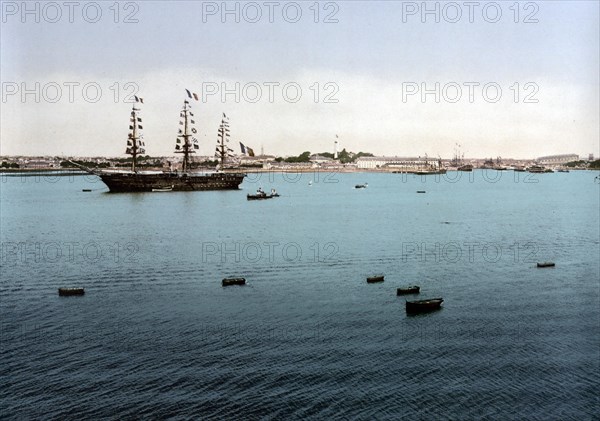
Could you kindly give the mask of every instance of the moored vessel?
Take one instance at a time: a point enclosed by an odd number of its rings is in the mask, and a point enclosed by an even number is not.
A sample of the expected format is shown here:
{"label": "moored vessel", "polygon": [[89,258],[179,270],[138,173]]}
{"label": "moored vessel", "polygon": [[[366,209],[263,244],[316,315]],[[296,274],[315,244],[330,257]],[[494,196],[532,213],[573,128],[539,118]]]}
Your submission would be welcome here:
{"label": "moored vessel", "polygon": [[71,287],[69,288],[58,288],[58,292],[59,296],[79,296],[84,295],[85,291],[84,292],[84,288]]}
{"label": "moored vessel", "polygon": [[555,267],[555,263],[553,262],[538,262],[537,265],[538,268],[542,268]]}
{"label": "moored vessel", "polygon": [[527,168],[527,171],[531,173],[551,173],[555,172],[553,170],[540,165],[534,165]]}
{"label": "moored vessel", "polygon": [[140,108],[136,107],[137,102],[133,105],[130,117],[129,134],[127,140],[127,147],[125,153],[132,156],[132,165],[130,171],[110,170],[93,170],[76,165],[93,174],[97,174],[107,186],[110,192],[160,192],[183,191],[224,190],[238,189],[246,174],[235,170],[226,170],[227,159],[231,157],[232,149],[228,147],[229,137],[229,122],[224,113],[218,133],[218,141],[215,155],[220,160],[219,170],[207,172],[191,172],[191,157],[199,148],[198,139],[193,135],[197,133],[191,104],[186,99],[180,112],[180,128],[176,140],[175,153],[183,154],[181,171],[140,171],[137,167],[137,160],[138,156],[145,153],[145,144],[141,130],[143,129]]}
{"label": "moored vessel", "polygon": [[428,312],[440,309],[443,302],[443,298],[434,298],[432,299],[421,300],[411,301],[406,301],[406,313],[421,313]]}
{"label": "moored vessel", "polygon": [[418,286],[407,286],[409,287],[405,287],[397,288],[397,295],[417,294],[420,292],[420,287]]}
{"label": "moored vessel", "polygon": [[224,278],[222,281],[222,285],[223,287],[227,286],[238,285],[244,285],[247,283],[246,282],[245,278],[240,278]]}
{"label": "moored vessel", "polygon": [[268,194],[261,189],[263,188],[259,188],[256,193],[257,194],[247,194],[247,200],[263,200],[275,198],[280,196],[276,191],[275,189],[271,189],[271,192],[272,193]]}
{"label": "moored vessel", "polygon": [[443,167],[441,158],[438,158],[437,165],[431,164],[426,160],[425,164],[426,168],[415,171],[412,171],[413,174],[418,175],[437,175],[446,174],[447,170]]}

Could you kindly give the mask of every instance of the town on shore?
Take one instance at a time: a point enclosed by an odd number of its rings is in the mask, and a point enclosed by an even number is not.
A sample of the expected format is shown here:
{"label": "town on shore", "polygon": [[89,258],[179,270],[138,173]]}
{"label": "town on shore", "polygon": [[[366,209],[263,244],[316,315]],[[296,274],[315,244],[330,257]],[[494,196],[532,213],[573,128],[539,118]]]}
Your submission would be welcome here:
{"label": "town on shore", "polygon": [[[334,154],[325,152],[314,154],[305,152],[297,156],[283,157],[262,154],[257,156],[236,156],[230,162],[231,166],[247,172],[275,171],[288,172],[319,171],[354,172],[415,172],[449,170],[455,170],[465,166],[475,169],[495,169],[499,170],[524,169],[533,166],[539,166],[551,169],[600,169],[600,161],[591,154],[585,158],[574,154],[566,154],[546,156],[530,159],[482,158],[467,158],[455,156],[450,159],[426,157],[375,156],[364,152],[355,153],[343,151]],[[131,158],[108,157],[6,156],[0,158],[0,172],[71,171],[78,168],[71,162],[90,168],[105,169],[120,169],[125,170],[131,168]],[[147,155],[138,157],[137,167],[146,170],[177,170],[180,166],[179,159],[171,156],[153,157]],[[195,157],[190,169],[203,170],[214,170],[217,164],[213,157]]]}

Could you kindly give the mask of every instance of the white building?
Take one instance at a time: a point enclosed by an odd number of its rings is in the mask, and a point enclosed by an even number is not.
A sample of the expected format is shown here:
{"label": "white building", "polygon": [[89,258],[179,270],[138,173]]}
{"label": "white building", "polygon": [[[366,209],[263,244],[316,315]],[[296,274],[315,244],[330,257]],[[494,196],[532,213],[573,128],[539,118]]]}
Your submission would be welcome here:
{"label": "white building", "polygon": [[311,162],[319,164],[328,163],[333,161],[333,159],[319,155],[315,154],[314,154],[309,157]]}
{"label": "white building", "polygon": [[575,154],[564,154],[560,155],[555,155],[540,157],[536,160],[539,164],[544,165],[560,165],[579,160],[579,156]]}
{"label": "white building", "polygon": [[386,169],[405,170],[410,171],[423,169],[431,167],[438,168],[438,160],[429,158],[413,157],[361,157],[356,160],[357,168],[362,169]]}

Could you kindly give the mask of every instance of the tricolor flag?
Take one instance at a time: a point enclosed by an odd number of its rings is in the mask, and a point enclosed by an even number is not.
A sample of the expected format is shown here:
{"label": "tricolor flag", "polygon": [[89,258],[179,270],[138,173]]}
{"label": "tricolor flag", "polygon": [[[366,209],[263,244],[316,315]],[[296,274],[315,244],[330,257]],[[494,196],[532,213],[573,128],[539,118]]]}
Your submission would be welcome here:
{"label": "tricolor flag", "polygon": [[192,98],[196,100],[197,102],[198,100],[198,95],[195,93],[193,93],[186,89],[187,94],[189,98]]}
{"label": "tricolor flag", "polygon": [[138,102],[143,103],[143,98],[136,96],[134,96],[135,101]]}
{"label": "tricolor flag", "polygon": [[241,151],[242,154],[247,156],[254,157],[255,155],[253,149],[247,146],[246,146],[240,142],[239,141],[240,145]]}

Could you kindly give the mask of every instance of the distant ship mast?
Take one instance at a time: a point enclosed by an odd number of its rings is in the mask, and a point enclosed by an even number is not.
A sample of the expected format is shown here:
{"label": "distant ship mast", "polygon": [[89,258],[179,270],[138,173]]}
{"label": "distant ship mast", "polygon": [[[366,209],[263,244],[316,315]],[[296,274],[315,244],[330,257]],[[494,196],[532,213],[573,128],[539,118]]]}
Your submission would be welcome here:
{"label": "distant ship mast", "polygon": [[463,165],[464,157],[464,153],[461,154],[461,145],[457,143],[455,143],[454,156],[452,162],[452,164],[458,167]]}
{"label": "distant ship mast", "polygon": [[136,172],[137,156],[145,153],[145,144],[143,141],[143,135],[138,131],[143,128],[141,124],[142,120],[139,113],[140,109],[136,108],[134,103],[130,116],[129,132],[127,142],[127,147],[125,153],[132,156],[132,172]]}
{"label": "distant ship mast", "polygon": [[197,131],[194,126],[195,122],[192,118],[194,116],[191,110],[191,106],[186,99],[180,114],[181,121],[178,123],[184,127],[179,129],[175,147],[175,153],[184,153],[182,167],[182,171],[185,172],[190,169],[190,162],[191,154],[196,153],[196,150],[199,149],[198,140],[193,136]]}
{"label": "distant ship mast", "polygon": [[231,158],[233,155],[233,149],[228,147],[230,133],[229,132],[229,118],[223,112],[223,117],[220,125],[218,131],[218,137],[215,155],[220,161],[221,170],[225,165],[227,158]]}

